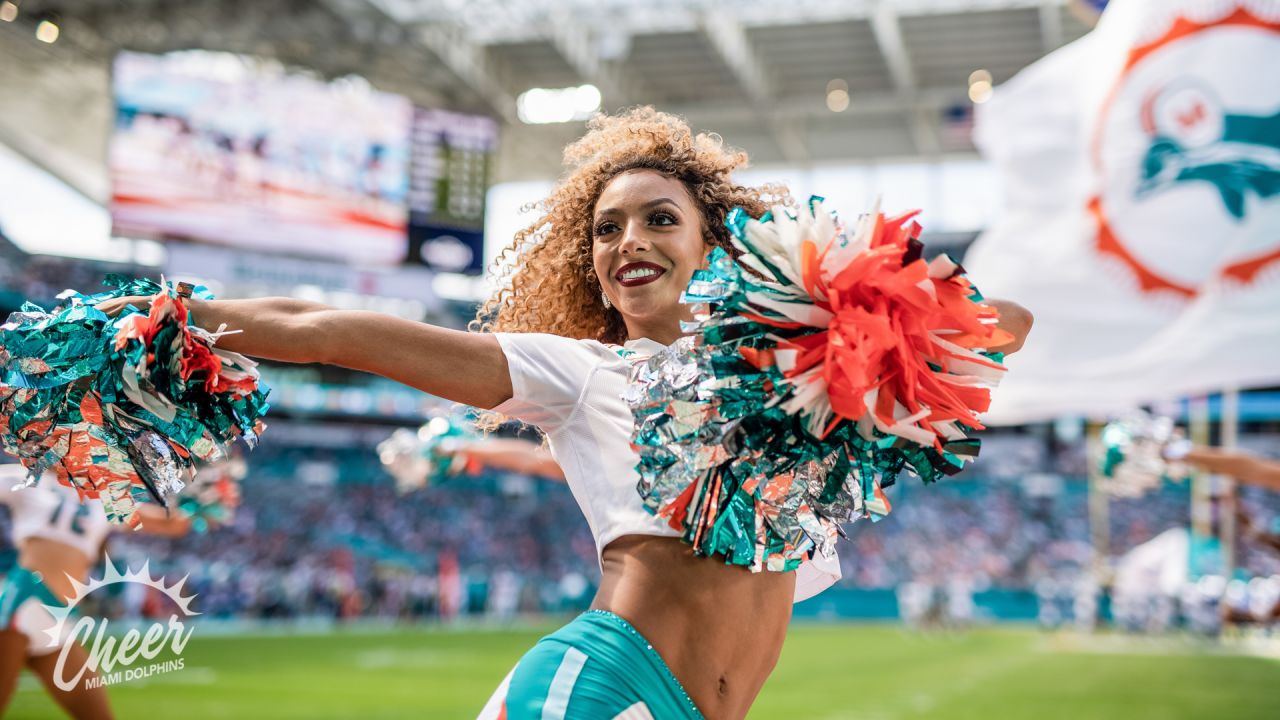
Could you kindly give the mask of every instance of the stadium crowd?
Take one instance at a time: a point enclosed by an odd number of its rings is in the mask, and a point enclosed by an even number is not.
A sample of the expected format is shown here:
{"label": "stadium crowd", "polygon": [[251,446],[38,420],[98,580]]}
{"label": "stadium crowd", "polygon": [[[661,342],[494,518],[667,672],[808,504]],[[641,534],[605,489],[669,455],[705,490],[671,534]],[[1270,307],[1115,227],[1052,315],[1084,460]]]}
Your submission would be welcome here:
{"label": "stadium crowd", "polygon": [[[566,486],[551,481],[497,473],[459,477],[400,496],[372,452],[263,447],[248,456],[251,472],[242,485],[243,502],[230,525],[174,540],[126,534],[115,534],[107,549],[116,563],[136,567],[148,559],[153,572],[175,578],[190,573],[186,588],[200,597],[201,613],[215,618],[444,619],[472,616],[506,619],[522,613],[572,611],[587,607],[599,576],[592,538]],[[893,590],[964,597],[990,589],[1035,591],[1044,609],[1071,607],[1092,562],[1082,444],[1054,443],[1035,435],[997,434],[990,438],[982,460],[968,473],[927,488],[907,475],[887,491],[895,509],[884,521],[852,523],[841,549],[844,588]],[[1189,487],[1171,484],[1142,498],[1111,501],[1111,551],[1115,557],[1168,529],[1187,525]],[[1280,573],[1280,561],[1271,554],[1247,550],[1243,557],[1256,573]],[[125,595],[113,599],[121,616],[147,612],[148,598]],[[1245,498],[1257,509],[1268,505],[1261,496]],[[1056,623],[1055,610],[1041,621]]]}

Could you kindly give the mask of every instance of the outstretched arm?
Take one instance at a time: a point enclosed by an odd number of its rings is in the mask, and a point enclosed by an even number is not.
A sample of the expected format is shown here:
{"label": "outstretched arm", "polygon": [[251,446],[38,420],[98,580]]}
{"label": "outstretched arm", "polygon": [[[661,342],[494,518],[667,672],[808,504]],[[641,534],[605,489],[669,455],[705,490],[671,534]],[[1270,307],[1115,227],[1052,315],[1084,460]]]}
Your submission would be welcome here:
{"label": "outstretched arm", "polygon": [[1251,518],[1247,513],[1237,510],[1237,526],[1241,536],[1275,552],[1280,552],[1280,535],[1255,527]]}
{"label": "outstretched arm", "polygon": [[143,522],[139,531],[146,534],[173,538],[186,536],[191,530],[192,526],[191,520],[175,512],[171,512],[158,505],[150,503],[140,503],[136,511]]}
{"label": "outstretched arm", "polygon": [[1196,446],[1189,450],[1183,460],[1187,463],[1207,471],[1232,477],[1241,483],[1258,486],[1272,490],[1280,490],[1280,462],[1266,460],[1247,452],[1238,450]]}
{"label": "outstretched arm", "polygon": [[[196,324],[212,331],[225,324],[227,329],[240,331],[220,338],[217,346],[242,354],[286,362],[329,364],[377,374],[452,401],[486,409],[496,406],[513,395],[506,359],[496,339],[491,335],[452,330],[378,313],[336,309],[321,304],[288,298],[265,298],[238,300],[184,300]],[[145,307],[148,298],[120,298],[103,303],[99,308],[111,315],[129,304]]]}
{"label": "outstretched arm", "polygon": [[458,449],[457,452],[470,462],[475,462],[485,467],[544,477],[561,481],[566,480],[563,470],[556,462],[547,449],[535,443],[523,440],[502,438],[491,438],[474,441]]}

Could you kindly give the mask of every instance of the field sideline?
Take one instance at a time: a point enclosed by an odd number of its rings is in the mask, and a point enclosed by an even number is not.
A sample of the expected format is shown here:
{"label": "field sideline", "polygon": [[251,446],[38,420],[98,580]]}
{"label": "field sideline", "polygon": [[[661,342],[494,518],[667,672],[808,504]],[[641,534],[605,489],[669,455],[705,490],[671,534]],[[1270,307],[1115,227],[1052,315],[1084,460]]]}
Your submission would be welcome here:
{"label": "field sideline", "polygon": [[[1225,652],[1218,646],[1111,636],[1092,638],[1045,634],[1029,628],[999,627],[949,635],[918,635],[891,625],[796,624],[791,631],[778,669],[763,690],[750,717],[807,720],[928,718],[990,720],[999,718],[1164,720],[1171,718],[1280,718],[1280,660]],[[201,635],[198,627],[185,651],[184,670],[111,687],[112,705],[119,718],[300,718],[472,718],[519,656],[549,627],[518,630],[457,631],[416,628],[381,632],[343,631],[330,634],[234,637]],[[62,718],[31,675],[23,678],[6,718]]]}

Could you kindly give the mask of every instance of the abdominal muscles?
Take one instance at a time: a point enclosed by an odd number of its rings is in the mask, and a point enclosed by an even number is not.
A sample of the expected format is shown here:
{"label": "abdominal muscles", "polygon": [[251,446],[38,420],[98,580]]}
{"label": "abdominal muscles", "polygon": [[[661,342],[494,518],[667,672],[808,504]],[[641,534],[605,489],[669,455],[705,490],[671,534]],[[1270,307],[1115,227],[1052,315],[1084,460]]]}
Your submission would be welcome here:
{"label": "abdominal muscles", "polygon": [[777,661],[791,614],[796,573],[752,572],[743,567],[725,565],[720,558],[695,557],[690,546],[676,538],[631,535],[616,539],[602,552],[603,578],[592,608],[612,611],[630,622],[651,643],[707,718],[743,718]]}

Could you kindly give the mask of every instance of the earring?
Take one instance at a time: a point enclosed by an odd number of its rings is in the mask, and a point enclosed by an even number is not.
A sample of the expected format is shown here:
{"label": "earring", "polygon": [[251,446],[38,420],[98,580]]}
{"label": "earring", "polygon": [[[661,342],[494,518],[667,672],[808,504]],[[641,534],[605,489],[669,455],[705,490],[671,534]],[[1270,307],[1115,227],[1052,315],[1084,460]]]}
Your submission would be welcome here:
{"label": "earring", "polygon": [[612,304],[608,296],[602,290],[601,296],[602,302],[606,310],[612,308]]}

